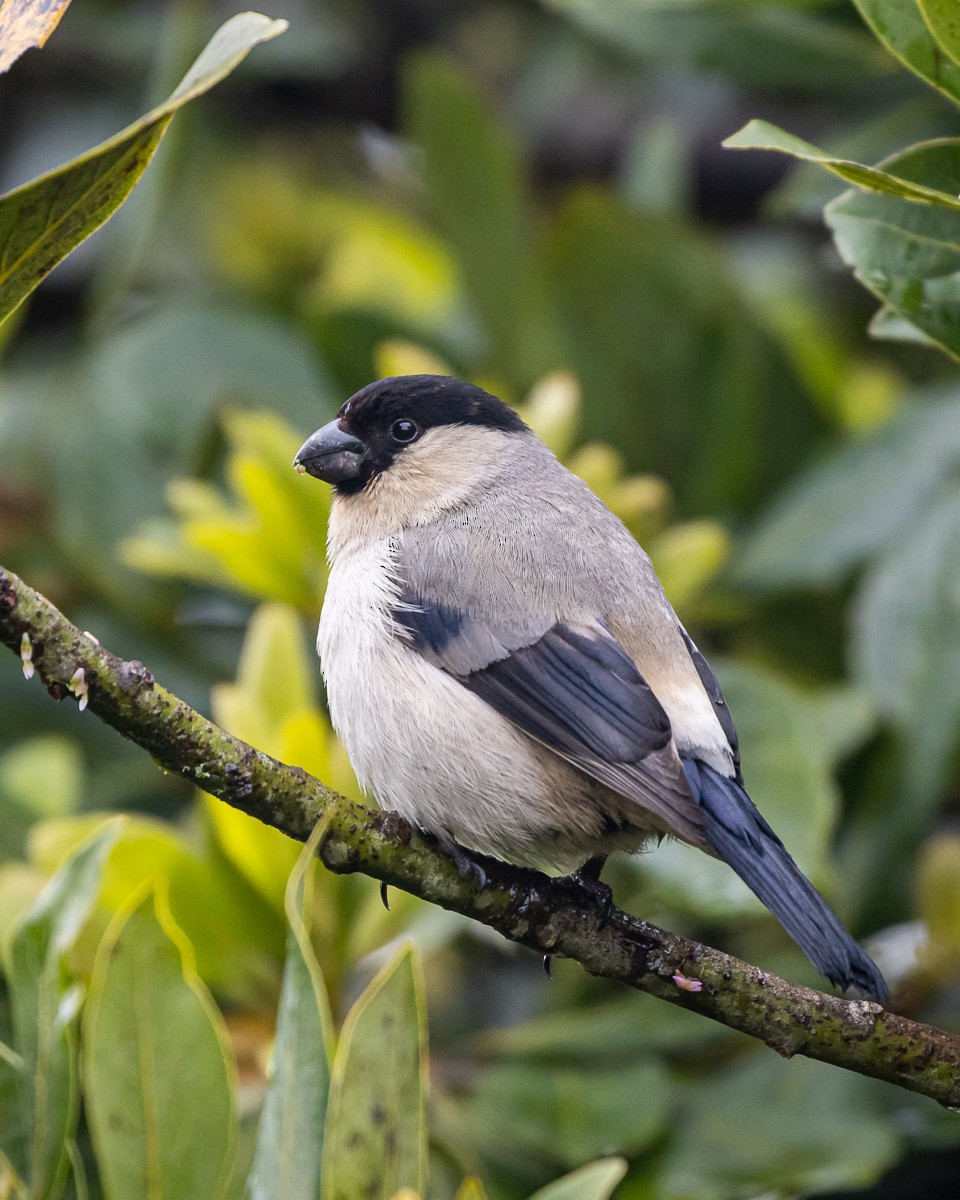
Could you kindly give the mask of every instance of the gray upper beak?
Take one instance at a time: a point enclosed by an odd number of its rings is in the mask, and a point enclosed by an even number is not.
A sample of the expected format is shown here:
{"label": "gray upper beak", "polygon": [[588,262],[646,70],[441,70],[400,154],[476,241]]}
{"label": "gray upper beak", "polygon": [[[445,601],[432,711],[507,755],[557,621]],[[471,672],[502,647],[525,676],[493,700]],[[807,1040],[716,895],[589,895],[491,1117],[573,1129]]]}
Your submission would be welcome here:
{"label": "gray upper beak", "polygon": [[334,419],[311,435],[299,450],[293,463],[294,467],[328,483],[335,484],[356,478],[360,472],[367,447],[362,441],[341,429],[338,419]]}

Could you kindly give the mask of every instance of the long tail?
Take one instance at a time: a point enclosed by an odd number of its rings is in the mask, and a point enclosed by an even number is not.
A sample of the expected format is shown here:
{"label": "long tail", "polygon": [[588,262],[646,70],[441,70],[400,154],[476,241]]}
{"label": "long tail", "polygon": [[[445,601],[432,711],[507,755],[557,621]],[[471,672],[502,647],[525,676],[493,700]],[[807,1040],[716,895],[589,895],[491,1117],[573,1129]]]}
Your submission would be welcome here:
{"label": "long tail", "polygon": [[847,931],[819,893],[802,874],[769,824],[765,821],[741,785],[698,760],[682,759],[688,782],[703,811],[705,837],[720,857],[731,866],[778,920],[821,973],[841,989],[856,988],[862,995],[884,1003],[889,990],[878,968]]}

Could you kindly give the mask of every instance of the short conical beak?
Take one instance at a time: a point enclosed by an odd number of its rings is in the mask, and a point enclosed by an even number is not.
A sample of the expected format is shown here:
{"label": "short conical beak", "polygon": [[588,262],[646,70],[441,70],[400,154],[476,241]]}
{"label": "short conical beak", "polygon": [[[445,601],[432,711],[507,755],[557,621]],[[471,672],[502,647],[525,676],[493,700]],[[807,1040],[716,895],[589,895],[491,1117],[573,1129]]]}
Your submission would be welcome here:
{"label": "short conical beak", "polygon": [[341,483],[356,478],[360,472],[367,447],[361,440],[342,430],[336,418],[312,434],[299,450],[293,464],[296,469],[331,484]]}

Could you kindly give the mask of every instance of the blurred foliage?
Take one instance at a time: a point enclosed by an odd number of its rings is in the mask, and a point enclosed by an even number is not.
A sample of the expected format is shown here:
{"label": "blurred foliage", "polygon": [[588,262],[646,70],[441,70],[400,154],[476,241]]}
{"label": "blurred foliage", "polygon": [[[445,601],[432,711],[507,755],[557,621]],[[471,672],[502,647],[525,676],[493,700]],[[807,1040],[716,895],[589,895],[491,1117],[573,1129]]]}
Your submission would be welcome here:
{"label": "blurred foliage", "polygon": [[[358,387],[383,374],[451,371],[500,393],[645,544],[683,621],[714,662],[741,734],[747,786],[802,865],[884,964],[900,1012],[960,1029],[960,578],[957,560],[960,394],[956,275],[960,64],[949,3],[877,0],[780,2],[589,0],[435,2],[284,0],[274,13],[293,27],[178,117],[139,186],[115,220],[80,246],[0,328],[0,557],[115,651],[145,661],[157,676],[239,736],[357,796],[357,784],[327,718],[311,644],[324,588],[328,491],[289,469],[296,447]],[[913,1096],[803,1060],[785,1062],[726,1030],[555,964],[552,984],[525,953],[396,891],[385,911],[372,880],[325,875],[302,848],[164,774],[86,715],[56,709],[12,657],[0,666],[0,1196],[137,1197],[152,1171],[157,1195],[262,1199],[355,1196],[371,1181],[383,1200],[728,1200],[867,1189],[896,1162],[911,1197],[960,1166],[956,1118]],[[0,220],[56,182],[68,188],[138,112],[155,113],[230,7],[211,1],[86,0],[69,7],[55,36],[0,78],[0,187]],[[610,867],[619,903],[803,982],[820,983],[762,907],[722,865],[671,844]],[[773,154],[720,152],[720,142],[758,115],[738,141],[801,157],[789,179]],[[54,241],[58,260],[96,223]],[[874,318],[848,267],[883,304]]]}

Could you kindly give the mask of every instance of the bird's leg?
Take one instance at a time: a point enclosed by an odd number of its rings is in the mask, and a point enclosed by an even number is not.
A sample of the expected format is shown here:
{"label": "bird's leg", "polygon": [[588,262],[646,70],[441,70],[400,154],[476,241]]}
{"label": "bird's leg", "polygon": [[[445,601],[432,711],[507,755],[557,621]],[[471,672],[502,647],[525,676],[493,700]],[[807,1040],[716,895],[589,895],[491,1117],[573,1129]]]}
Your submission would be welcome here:
{"label": "bird's leg", "polygon": [[483,866],[452,838],[447,836],[436,836],[439,847],[454,863],[461,878],[474,877],[481,892],[488,886],[488,879],[487,874]]}
{"label": "bird's leg", "polygon": [[389,895],[388,890],[388,886],[385,881],[381,881],[379,885],[379,890],[380,898],[384,908],[388,911],[390,911]]}
{"label": "bird's leg", "polygon": [[593,897],[600,911],[602,929],[609,921],[613,908],[613,895],[610,886],[601,882],[600,876],[606,861],[606,855],[599,855],[592,858],[574,872],[561,878],[558,882],[568,882],[579,887]]}

